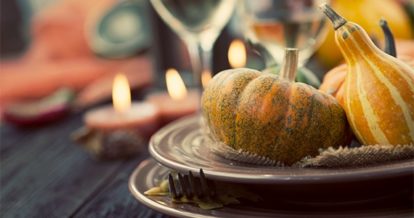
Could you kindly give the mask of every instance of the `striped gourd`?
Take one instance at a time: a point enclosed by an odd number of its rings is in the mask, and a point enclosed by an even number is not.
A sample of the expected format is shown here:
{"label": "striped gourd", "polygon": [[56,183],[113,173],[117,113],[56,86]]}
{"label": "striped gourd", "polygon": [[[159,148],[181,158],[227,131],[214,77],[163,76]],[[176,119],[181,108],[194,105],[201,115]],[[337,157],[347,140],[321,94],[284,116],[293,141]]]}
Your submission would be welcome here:
{"label": "striped gourd", "polygon": [[245,68],[226,70],[219,73],[210,81],[202,96],[202,112],[208,126],[216,139],[237,150],[242,150],[286,164],[291,164],[306,156],[318,154],[318,149],[334,146],[344,145],[347,135],[347,124],[345,112],[334,97],[323,93],[308,85],[293,81],[295,77],[297,60],[297,50],[288,50],[285,64],[279,76],[274,74],[261,72]]}
{"label": "striped gourd", "polygon": [[360,26],[352,22],[348,22],[334,11],[328,5],[323,5],[322,8],[325,13],[332,22],[335,30],[335,39],[348,65],[348,72],[345,79],[344,86],[344,108],[346,112],[348,120],[354,133],[363,144],[409,144],[414,143],[414,69],[407,64],[383,52],[375,46],[366,33]]}
{"label": "striped gourd", "polygon": [[[338,101],[343,106],[343,99],[344,83],[347,73],[348,69],[346,64],[342,64],[328,71],[324,77],[323,82],[319,88],[320,91],[333,95]],[[385,46],[384,50],[386,53],[395,57],[397,56],[395,41],[391,30],[385,20],[381,20],[380,23],[381,28],[383,31],[385,39]],[[413,56],[407,56],[398,57],[399,59],[404,61],[412,67],[414,67],[414,53]]]}

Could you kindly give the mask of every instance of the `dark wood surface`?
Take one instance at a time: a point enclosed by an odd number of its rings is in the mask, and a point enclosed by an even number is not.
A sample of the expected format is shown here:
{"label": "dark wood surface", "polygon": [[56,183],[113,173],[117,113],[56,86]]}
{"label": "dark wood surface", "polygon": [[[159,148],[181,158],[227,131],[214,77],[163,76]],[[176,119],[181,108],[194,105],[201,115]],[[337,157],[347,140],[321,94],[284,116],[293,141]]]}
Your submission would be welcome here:
{"label": "dark wood surface", "polygon": [[[149,157],[148,151],[146,150],[134,159],[102,162],[95,160],[69,138],[71,133],[82,126],[82,114],[73,114],[65,119],[53,124],[41,127],[26,129],[20,129],[3,123],[0,127],[0,218],[17,217],[39,217],[43,218],[56,217],[117,217],[121,218],[125,217],[162,218],[167,216],[150,209],[139,202],[128,191],[128,180],[130,175],[140,162]],[[393,204],[404,209],[404,217],[409,217],[413,210],[411,196],[408,201],[404,198],[396,198],[391,201],[385,200],[381,204],[372,206],[376,211],[385,208],[394,208]],[[401,182],[392,180],[385,183],[373,184],[364,185],[373,187],[371,190],[392,190],[399,187]],[[342,191],[343,187],[333,189]],[[290,210],[301,210],[296,207]],[[407,186],[405,181],[401,187]],[[142,144],[147,148],[148,143]]]}
{"label": "dark wood surface", "polygon": [[147,150],[134,159],[102,162],[95,160],[70,139],[70,134],[83,125],[81,114],[74,114],[56,123],[41,127],[22,129],[4,124],[0,125],[0,217],[163,217],[165,216],[152,210],[138,202],[130,193],[128,189],[128,180],[131,173],[138,164],[149,156]]}

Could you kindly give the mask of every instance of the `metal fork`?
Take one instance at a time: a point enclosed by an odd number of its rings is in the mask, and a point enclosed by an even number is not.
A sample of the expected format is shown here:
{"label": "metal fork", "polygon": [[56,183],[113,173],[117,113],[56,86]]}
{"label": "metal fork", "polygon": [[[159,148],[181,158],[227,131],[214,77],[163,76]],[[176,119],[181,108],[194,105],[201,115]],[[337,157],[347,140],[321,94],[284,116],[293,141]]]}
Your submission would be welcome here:
{"label": "metal fork", "polygon": [[174,177],[170,172],[168,176],[169,187],[170,193],[172,198],[178,199],[184,196],[189,199],[196,197],[200,199],[203,198],[214,198],[216,195],[216,191],[215,186],[213,181],[207,180],[204,173],[202,169],[200,169],[198,177],[195,177],[191,171],[189,171],[188,175],[184,175],[178,172],[175,180]]}

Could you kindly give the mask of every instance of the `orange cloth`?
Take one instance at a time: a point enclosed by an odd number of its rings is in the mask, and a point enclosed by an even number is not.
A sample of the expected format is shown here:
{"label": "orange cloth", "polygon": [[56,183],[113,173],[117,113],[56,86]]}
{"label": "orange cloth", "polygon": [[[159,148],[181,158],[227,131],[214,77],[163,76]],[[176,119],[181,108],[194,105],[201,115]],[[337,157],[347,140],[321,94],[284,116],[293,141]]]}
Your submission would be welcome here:
{"label": "orange cloth", "polygon": [[33,19],[32,26],[32,42],[31,47],[26,56],[26,59],[32,60],[47,59],[60,60],[58,59],[75,58],[89,56],[93,56],[92,52],[89,48],[87,43],[85,30],[87,23],[104,13],[107,10],[117,1],[113,0],[90,0],[86,1],[76,0],[64,0],[46,9]]}
{"label": "orange cloth", "polygon": [[[147,84],[151,82],[151,63],[146,57],[133,58],[126,60],[105,60],[96,57],[87,45],[86,34],[87,28],[117,1],[113,0],[64,0],[46,9],[33,19],[32,26],[32,42],[30,47],[24,56],[18,60],[6,61],[0,62],[0,107],[10,102],[28,98],[39,98],[50,94],[57,89],[63,87],[68,87],[76,90],[80,90],[92,83],[96,83],[96,80],[107,75],[111,77],[113,73],[125,69],[129,74],[135,72],[142,77],[142,81],[138,82],[131,81],[131,83],[142,84]],[[106,86],[98,92],[108,93]],[[125,65],[130,66],[135,62],[134,67],[125,67]],[[97,92],[95,87],[92,92]],[[138,79],[135,76],[130,79]]]}

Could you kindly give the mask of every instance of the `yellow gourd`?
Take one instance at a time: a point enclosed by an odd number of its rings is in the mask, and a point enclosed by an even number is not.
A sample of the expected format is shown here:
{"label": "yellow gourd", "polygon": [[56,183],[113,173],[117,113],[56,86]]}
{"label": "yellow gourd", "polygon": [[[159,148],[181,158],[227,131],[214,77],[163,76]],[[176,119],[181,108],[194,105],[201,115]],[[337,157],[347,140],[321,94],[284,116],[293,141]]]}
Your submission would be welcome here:
{"label": "yellow gourd", "polygon": [[335,36],[336,42],[348,66],[348,70],[344,85],[344,108],[351,127],[354,133],[361,142],[365,144],[409,144],[414,143],[414,68],[398,59],[387,54],[382,51],[375,46],[364,29],[355,23],[346,21],[343,17],[340,16],[326,4],[321,6],[324,12],[332,22],[335,30]]}
{"label": "yellow gourd", "polygon": [[[346,19],[354,21],[364,28],[370,36],[375,36],[377,39],[382,40],[381,30],[377,25],[377,21],[382,18],[387,20],[396,38],[412,38],[411,29],[413,28],[410,23],[409,19],[402,6],[397,1],[393,0],[332,0],[332,7]],[[342,60],[342,56],[339,51],[335,43],[334,31],[329,30],[326,39],[318,50],[317,53],[318,58],[325,66],[330,67],[336,66]]]}
{"label": "yellow gourd", "polygon": [[[319,89],[321,91],[333,95],[338,101],[343,106],[343,101],[344,81],[346,77],[347,69],[347,65],[344,63],[332,69],[325,74],[323,81]],[[397,57],[397,51],[403,50],[403,55],[398,57],[399,59],[404,61],[412,67],[414,67],[414,41],[410,43],[405,43],[402,48],[399,43],[397,50],[396,49],[397,46],[392,32],[388,25],[388,24],[385,20],[381,20],[380,23],[381,28],[385,37],[385,44],[384,51],[388,54]],[[405,52],[411,49],[411,53]]]}

